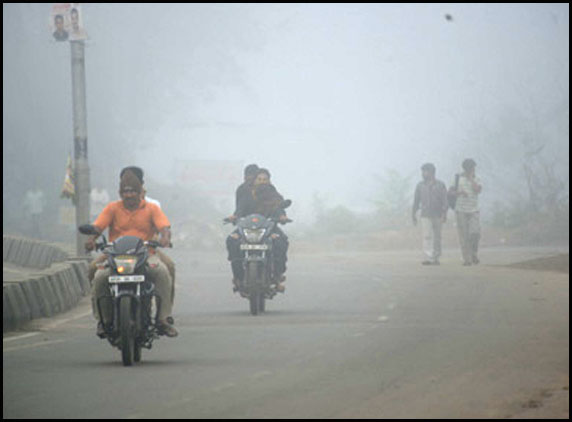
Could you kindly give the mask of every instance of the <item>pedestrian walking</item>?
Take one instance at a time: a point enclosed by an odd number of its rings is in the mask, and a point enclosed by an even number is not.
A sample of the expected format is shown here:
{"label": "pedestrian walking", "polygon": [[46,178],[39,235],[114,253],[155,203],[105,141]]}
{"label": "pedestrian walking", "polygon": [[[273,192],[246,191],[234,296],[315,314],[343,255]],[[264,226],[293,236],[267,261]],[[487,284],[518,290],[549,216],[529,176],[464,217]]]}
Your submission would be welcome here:
{"label": "pedestrian walking", "polygon": [[479,243],[481,235],[479,202],[478,201],[479,196],[482,191],[482,184],[480,180],[476,175],[476,162],[472,159],[467,159],[462,162],[463,173],[456,175],[456,188],[452,187],[450,193],[456,197],[455,210],[457,221],[457,226],[463,261],[465,266],[468,266],[479,263],[478,252]]}
{"label": "pedestrian walking", "polygon": [[415,192],[412,217],[414,225],[417,225],[417,212],[421,207],[421,223],[423,239],[423,249],[426,259],[421,263],[424,265],[440,265],[439,259],[442,251],[441,238],[442,225],[446,222],[448,208],[447,193],[447,189],[445,185],[442,181],[436,179],[436,167],[431,163],[426,163],[421,168],[423,180],[417,186]]}

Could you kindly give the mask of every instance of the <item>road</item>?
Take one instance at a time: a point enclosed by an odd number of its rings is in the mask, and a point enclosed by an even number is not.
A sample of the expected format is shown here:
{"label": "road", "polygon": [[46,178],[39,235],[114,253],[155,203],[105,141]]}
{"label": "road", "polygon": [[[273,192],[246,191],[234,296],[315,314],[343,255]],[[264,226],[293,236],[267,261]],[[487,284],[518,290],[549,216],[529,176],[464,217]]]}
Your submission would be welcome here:
{"label": "road", "polygon": [[418,252],[398,252],[314,254],[291,253],[286,292],[267,304],[267,313],[253,318],[248,312],[248,302],[231,293],[229,268],[223,254],[200,254],[173,249],[178,271],[175,317],[180,337],[157,341],[151,351],[144,350],[141,364],[123,368],[119,352],[97,338],[87,298],[74,310],[53,319],[34,322],[25,331],[3,336],[3,418],[477,418],[568,417],[569,355],[569,274],[509,268],[499,265],[550,254],[555,251],[520,249],[492,249],[482,251],[482,265],[463,268],[455,251],[446,251],[440,267],[422,267]]}

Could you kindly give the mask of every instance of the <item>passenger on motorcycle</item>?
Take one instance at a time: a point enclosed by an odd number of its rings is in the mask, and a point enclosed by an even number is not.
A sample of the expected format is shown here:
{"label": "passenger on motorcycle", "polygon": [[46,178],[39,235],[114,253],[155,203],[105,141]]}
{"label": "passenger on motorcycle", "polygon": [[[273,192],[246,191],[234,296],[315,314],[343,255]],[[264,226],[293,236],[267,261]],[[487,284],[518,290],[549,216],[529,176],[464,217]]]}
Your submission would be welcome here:
{"label": "passenger on motorcycle", "polygon": [[[143,178],[144,174],[143,170],[139,167],[135,166],[131,166],[123,169],[120,174],[120,179],[126,171],[131,170],[137,177],[140,181],[142,185],[142,189],[141,198],[148,203],[156,204],[161,209],[161,205],[159,201],[148,196],[147,192],[145,187]],[[175,293],[175,264],[173,260],[161,250],[157,249],[155,252],[162,263],[166,265],[171,277],[172,283],[172,301],[174,301]],[[153,240],[159,240],[158,232],[154,237]]]}
{"label": "passenger on motorcycle", "polygon": [[[269,217],[278,218],[279,221],[283,223],[287,221],[287,217],[285,211],[279,206],[283,203],[284,199],[270,182],[270,172],[266,169],[259,169],[254,182],[253,197],[255,204],[254,212]],[[287,252],[289,245],[288,238],[284,232],[276,225],[272,235],[274,248],[274,267],[280,282],[277,285],[277,291],[284,291],[284,287],[281,283],[285,281],[284,274],[286,270]]]}
{"label": "passenger on motorcycle", "polygon": [[[108,204],[93,224],[100,234],[109,226],[109,240],[113,241],[119,237],[126,235],[136,236],[145,241],[152,239],[158,231],[160,235],[159,243],[163,246],[169,246],[171,236],[169,220],[158,206],[141,199],[142,185],[140,180],[132,170],[126,170],[121,178],[119,193],[122,199]],[[147,274],[154,282],[156,291],[161,300],[159,316],[159,323],[167,336],[174,337],[178,335],[177,330],[166,320],[171,316],[172,308],[172,280],[167,268],[151,249],[148,264]],[[97,335],[104,335],[106,326],[112,323],[112,315],[111,302],[107,300],[100,300],[101,320],[97,307],[98,299],[109,295],[108,278],[111,270],[100,266],[95,274],[92,289],[92,305],[94,309],[94,314],[98,320]],[[86,243],[86,249],[92,251],[95,247],[95,239],[99,236],[93,236]]]}

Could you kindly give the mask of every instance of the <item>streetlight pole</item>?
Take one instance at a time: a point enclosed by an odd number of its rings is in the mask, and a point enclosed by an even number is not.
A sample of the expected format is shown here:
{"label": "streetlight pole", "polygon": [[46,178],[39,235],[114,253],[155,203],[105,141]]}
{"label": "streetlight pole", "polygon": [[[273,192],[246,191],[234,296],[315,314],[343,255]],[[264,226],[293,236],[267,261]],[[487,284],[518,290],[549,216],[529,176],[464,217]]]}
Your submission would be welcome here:
{"label": "streetlight pole", "polygon": [[[90,216],[90,179],[87,152],[87,121],[86,100],[84,40],[70,41],[71,51],[72,86],[73,108],[73,122],[74,134],[75,184],[76,226],[88,223]],[[76,252],[78,256],[85,255],[84,240],[84,236],[77,232],[76,239]]]}

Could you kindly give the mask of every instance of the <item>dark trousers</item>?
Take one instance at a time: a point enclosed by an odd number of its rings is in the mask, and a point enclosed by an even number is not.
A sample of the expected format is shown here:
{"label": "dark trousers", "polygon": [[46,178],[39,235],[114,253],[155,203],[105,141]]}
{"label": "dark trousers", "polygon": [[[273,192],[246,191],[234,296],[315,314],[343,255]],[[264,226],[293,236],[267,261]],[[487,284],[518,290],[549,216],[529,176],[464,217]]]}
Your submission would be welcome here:
{"label": "dark trousers", "polygon": [[[289,245],[288,238],[280,228],[276,227],[273,233],[278,234],[277,238],[273,240],[273,249],[274,265],[276,276],[282,275],[286,270],[287,252]],[[231,236],[228,236],[226,242],[228,253],[228,259],[231,263],[231,266],[234,278],[243,281],[244,279],[244,268],[243,266],[244,252],[240,250],[240,239],[235,239]]]}

